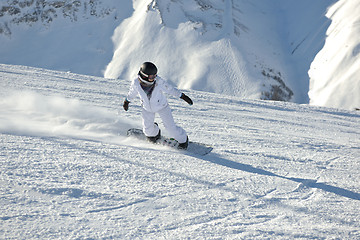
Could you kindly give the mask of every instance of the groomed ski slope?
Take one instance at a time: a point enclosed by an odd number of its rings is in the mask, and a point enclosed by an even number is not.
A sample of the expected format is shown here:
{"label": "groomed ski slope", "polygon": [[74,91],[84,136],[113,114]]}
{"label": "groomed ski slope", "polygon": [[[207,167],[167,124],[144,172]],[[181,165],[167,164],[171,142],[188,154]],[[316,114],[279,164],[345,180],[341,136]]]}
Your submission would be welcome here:
{"label": "groomed ski slope", "polygon": [[189,106],[182,100],[170,98],[175,120],[188,131],[190,139],[212,145],[215,149],[209,155],[201,157],[163,147],[137,142],[124,136],[128,127],[141,127],[139,103],[131,103],[129,112],[123,111],[121,105],[129,86],[129,81],[102,78],[27,67],[0,64],[0,239],[360,239],[360,161],[360,114],[356,112],[279,102],[245,100],[240,98],[197,91],[185,91],[194,101],[194,106]]}

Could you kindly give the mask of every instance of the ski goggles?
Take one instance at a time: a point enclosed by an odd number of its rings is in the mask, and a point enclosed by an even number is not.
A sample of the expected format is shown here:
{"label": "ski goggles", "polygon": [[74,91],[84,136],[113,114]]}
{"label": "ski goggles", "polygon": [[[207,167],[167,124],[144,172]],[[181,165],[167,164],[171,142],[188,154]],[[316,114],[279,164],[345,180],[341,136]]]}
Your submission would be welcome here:
{"label": "ski goggles", "polygon": [[154,81],[157,75],[149,75],[147,78],[147,80],[151,82]]}
{"label": "ski goggles", "polygon": [[141,75],[140,73],[142,79],[146,81],[153,82],[155,79],[157,75],[156,74],[154,75],[148,75],[141,71],[140,70]]}
{"label": "ski goggles", "polygon": [[155,77],[151,78],[146,77],[142,76],[139,74],[138,77],[139,75],[139,80],[143,83],[147,85],[151,85],[154,84],[156,76],[155,74]]}

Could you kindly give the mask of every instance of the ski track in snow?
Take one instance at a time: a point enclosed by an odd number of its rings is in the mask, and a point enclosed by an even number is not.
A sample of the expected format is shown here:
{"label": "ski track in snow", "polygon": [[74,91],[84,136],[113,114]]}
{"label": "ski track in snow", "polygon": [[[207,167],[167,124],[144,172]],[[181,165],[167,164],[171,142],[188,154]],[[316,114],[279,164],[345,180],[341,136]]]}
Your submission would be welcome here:
{"label": "ski track in snow", "polygon": [[359,164],[360,148],[359,131],[360,115],[356,112],[279,102],[245,100],[234,97],[196,91],[186,91],[194,101],[194,106],[189,106],[181,100],[170,98],[170,102],[176,121],[187,130],[191,140],[202,142],[214,146],[213,152],[206,156],[196,156],[160,146],[137,142],[125,136],[127,128],[141,126],[139,103],[132,103],[128,112],[123,111],[121,106],[130,83],[124,80],[107,79],[27,67],[0,64],[0,207],[0,239],[51,239],[220,239],[323,239],[327,238],[360,239],[360,222],[358,211],[360,207]]}

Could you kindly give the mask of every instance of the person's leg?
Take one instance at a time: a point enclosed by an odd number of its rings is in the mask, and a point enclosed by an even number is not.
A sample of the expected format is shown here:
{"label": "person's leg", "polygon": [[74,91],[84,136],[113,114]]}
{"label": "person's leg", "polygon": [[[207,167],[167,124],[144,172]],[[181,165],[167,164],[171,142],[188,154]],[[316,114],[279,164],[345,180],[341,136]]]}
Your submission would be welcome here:
{"label": "person's leg", "polygon": [[173,118],[170,107],[168,106],[158,112],[159,116],[160,116],[167,131],[169,132],[170,136],[177,140],[180,143],[184,143],[188,141],[187,135],[185,130],[182,128],[176,125]]}
{"label": "person's leg", "polygon": [[[155,117],[155,113],[149,112],[143,109],[141,114],[142,118],[143,130],[144,134],[149,138],[151,138],[156,137],[160,135],[160,130],[157,124],[154,123]],[[155,142],[157,140],[156,138]]]}

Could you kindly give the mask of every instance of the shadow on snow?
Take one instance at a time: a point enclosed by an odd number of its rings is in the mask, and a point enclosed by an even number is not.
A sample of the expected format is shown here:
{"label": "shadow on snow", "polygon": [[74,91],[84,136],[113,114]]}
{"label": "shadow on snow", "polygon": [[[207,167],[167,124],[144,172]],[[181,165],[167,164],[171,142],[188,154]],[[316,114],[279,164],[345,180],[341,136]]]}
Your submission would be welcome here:
{"label": "shadow on snow", "polygon": [[236,162],[217,156],[217,154],[212,153],[202,157],[197,157],[197,158],[216,164],[230,168],[251,173],[268,176],[276,177],[300,183],[307,187],[320,189],[327,192],[333,193],[337,195],[356,200],[360,200],[360,194],[352,191],[322,183],[319,183],[312,179],[308,179],[288,177],[283,176],[273,173],[269,171],[254,167],[250,165]]}

